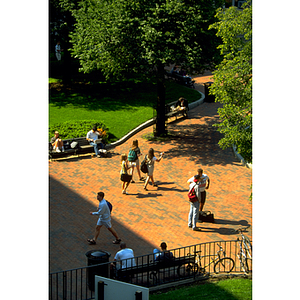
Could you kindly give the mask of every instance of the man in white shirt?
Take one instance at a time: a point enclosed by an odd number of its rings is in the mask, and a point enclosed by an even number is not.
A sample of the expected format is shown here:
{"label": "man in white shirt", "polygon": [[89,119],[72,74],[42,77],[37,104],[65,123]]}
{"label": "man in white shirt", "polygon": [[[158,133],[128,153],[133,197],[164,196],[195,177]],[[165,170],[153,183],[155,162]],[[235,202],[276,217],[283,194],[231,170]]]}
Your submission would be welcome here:
{"label": "man in white shirt", "polygon": [[[203,209],[206,199],[206,189],[208,189],[210,184],[210,180],[208,176],[205,174],[203,174],[203,170],[204,169],[200,168],[197,170],[199,177],[200,175],[199,186],[201,195],[200,206],[199,210],[200,212],[204,210]],[[194,176],[187,181],[189,184],[193,182],[194,178]]]}
{"label": "man in white shirt", "polygon": [[99,216],[95,230],[95,234],[93,238],[87,240],[90,245],[95,245],[98,237],[100,233],[100,230],[103,225],[113,234],[116,239],[116,240],[112,242],[115,244],[120,244],[121,240],[116,232],[112,227],[111,223],[111,219],[110,210],[106,201],[104,198],[104,193],[100,191],[97,195],[97,199],[99,202],[98,211],[96,212],[90,212],[90,215],[97,215]]}
{"label": "man in white shirt", "polygon": [[103,145],[101,141],[101,137],[102,135],[97,130],[97,126],[93,126],[92,130],[90,130],[87,134],[86,138],[90,144],[91,145],[95,148],[94,149],[96,156],[100,158],[101,157],[101,153],[99,150],[99,146],[101,150],[102,148],[103,150]]}
{"label": "man in white shirt", "polygon": [[120,249],[116,254],[114,258],[114,261],[120,263],[117,265],[117,269],[121,269],[125,268],[137,266],[134,258],[134,253],[132,249],[128,248],[127,247],[125,242],[121,242],[120,247]]}

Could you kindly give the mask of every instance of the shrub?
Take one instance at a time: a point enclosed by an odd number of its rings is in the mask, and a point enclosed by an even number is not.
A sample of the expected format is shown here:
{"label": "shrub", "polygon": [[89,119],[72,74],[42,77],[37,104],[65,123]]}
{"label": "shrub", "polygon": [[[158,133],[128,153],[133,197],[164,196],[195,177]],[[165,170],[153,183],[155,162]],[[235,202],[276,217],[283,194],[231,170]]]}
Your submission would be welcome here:
{"label": "shrub", "polygon": [[94,125],[96,125],[98,129],[98,130],[102,132],[102,138],[105,144],[108,143],[109,133],[109,129],[101,122],[94,120],[81,120],[76,122],[74,121],[68,121],[61,123],[57,123],[49,126],[49,141],[54,135],[54,131],[58,131],[61,139],[70,139],[78,137],[84,137],[88,134],[86,133],[91,130]]}

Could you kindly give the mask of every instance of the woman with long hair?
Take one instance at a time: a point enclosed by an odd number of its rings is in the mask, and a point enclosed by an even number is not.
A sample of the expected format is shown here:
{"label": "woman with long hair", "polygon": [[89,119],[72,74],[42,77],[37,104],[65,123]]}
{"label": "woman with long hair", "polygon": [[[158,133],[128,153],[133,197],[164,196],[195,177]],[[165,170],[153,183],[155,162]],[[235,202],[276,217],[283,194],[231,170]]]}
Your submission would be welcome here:
{"label": "woman with long hair", "polygon": [[147,186],[150,179],[154,187],[157,187],[157,184],[155,184],[153,176],[154,170],[154,165],[155,161],[160,162],[161,159],[164,154],[164,152],[160,153],[160,157],[158,158],[154,156],[154,152],[153,148],[150,148],[148,152],[148,155],[146,155],[146,162],[148,171],[147,176],[144,187],[144,188],[147,192]]}
{"label": "woman with long hair", "polygon": [[127,171],[133,166],[128,166],[127,156],[126,154],[122,154],[121,157],[121,164],[120,179],[122,182],[122,193],[127,195],[127,189],[131,181],[132,177]]}
{"label": "woman with long hair", "polygon": [[133,140],[132,145],[132,146],[130,149],[128,157],[128,161],[129,161],[132,168],[132,169],[131,173],[132,177],[131,183],[135,183],[134,179],[133,181],[133,176],[134,168],[136,167],[140,181],[144,181],[145,179],[145,178],[141,176],[140,167],[139,157],[142,155],[140,151],[140,149],[138,145],[138,140]]}

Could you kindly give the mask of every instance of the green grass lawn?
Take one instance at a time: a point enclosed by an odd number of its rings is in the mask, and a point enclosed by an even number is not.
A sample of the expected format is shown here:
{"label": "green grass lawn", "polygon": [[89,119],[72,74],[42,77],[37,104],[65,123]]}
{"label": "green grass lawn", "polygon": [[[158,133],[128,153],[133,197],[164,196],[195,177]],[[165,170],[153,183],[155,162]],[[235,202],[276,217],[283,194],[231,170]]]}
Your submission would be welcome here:
{"label": "green grass lawn", "polygon": [[[110,142],[116,141],[133,129],[144,122],[152,118],[155,112],[153,108],[155,105],[157,97],[156,91],[156,87],[150,84],[140,84],[135,86],[121,88],[112,86],[101,87],[101,85],[83,87],[74,89],[62,88],[51,89],[49,95],[49,125],[60,123],[67,121],[92,120],[98,120],[104,123],[109,129],[109,131],[112,135]],[[174,101],[183,96],[190,102],[200,99],[200,94],[195,90],[176,84],[172,82],[168,82],[166,88],[166,103]],[[57,82],[53,77],[51,79],[52,84]],[[53,132],[48,134],[52,136]]]}
{"label": "green grass lawn", "polygon": [[164,293],[159,293],[150,295],[148,299],[153,300],[200,300],[198,299],[205,300],[252,300],[252,280],[243,278],[239,278],[237,279],[230,279],[222,280],[217,282],[213,282],[201,284],[197,284],[190,286],[178,288]]}

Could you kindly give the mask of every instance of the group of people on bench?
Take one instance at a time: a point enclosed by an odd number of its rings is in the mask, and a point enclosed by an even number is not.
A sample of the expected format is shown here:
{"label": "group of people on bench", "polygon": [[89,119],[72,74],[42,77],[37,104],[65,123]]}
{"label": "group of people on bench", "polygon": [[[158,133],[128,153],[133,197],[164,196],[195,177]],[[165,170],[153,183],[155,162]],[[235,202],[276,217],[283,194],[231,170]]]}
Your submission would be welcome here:
{"label": "group of people on bench", "polygon": [[[127,248],[127,247],[125,242],[121,242],[120,245],[120,249],[116,254],[114,258],[114,260],[111,264],[112,269],[116,268],[116,271],[123,269],[134,267],[136,266],[133,249]],[[167,244],[163,241],[160,245],[161,250],[157,249],[153,250],[154,257],[154,261],[157,262],[172,260],[174,257],[173,253],[167,250]]]}
{"label": "group of people on bench", "polygon": [[[102,142],[102,133],[98,131],[97,126],[93,126],[93,127],[87,134],[86,139],[89,143],[90,145],[94,147],[94,150],[97,157],[101,157],[101,153],[100,149],[101,149],[105,148]],[[54,137],[52,137],[50,143],[52,144],[53,150],[53,151],[58,152],[64,152],[65,150],[64,144],[62,139],[59,136],[59,132],[55,131]]]}

